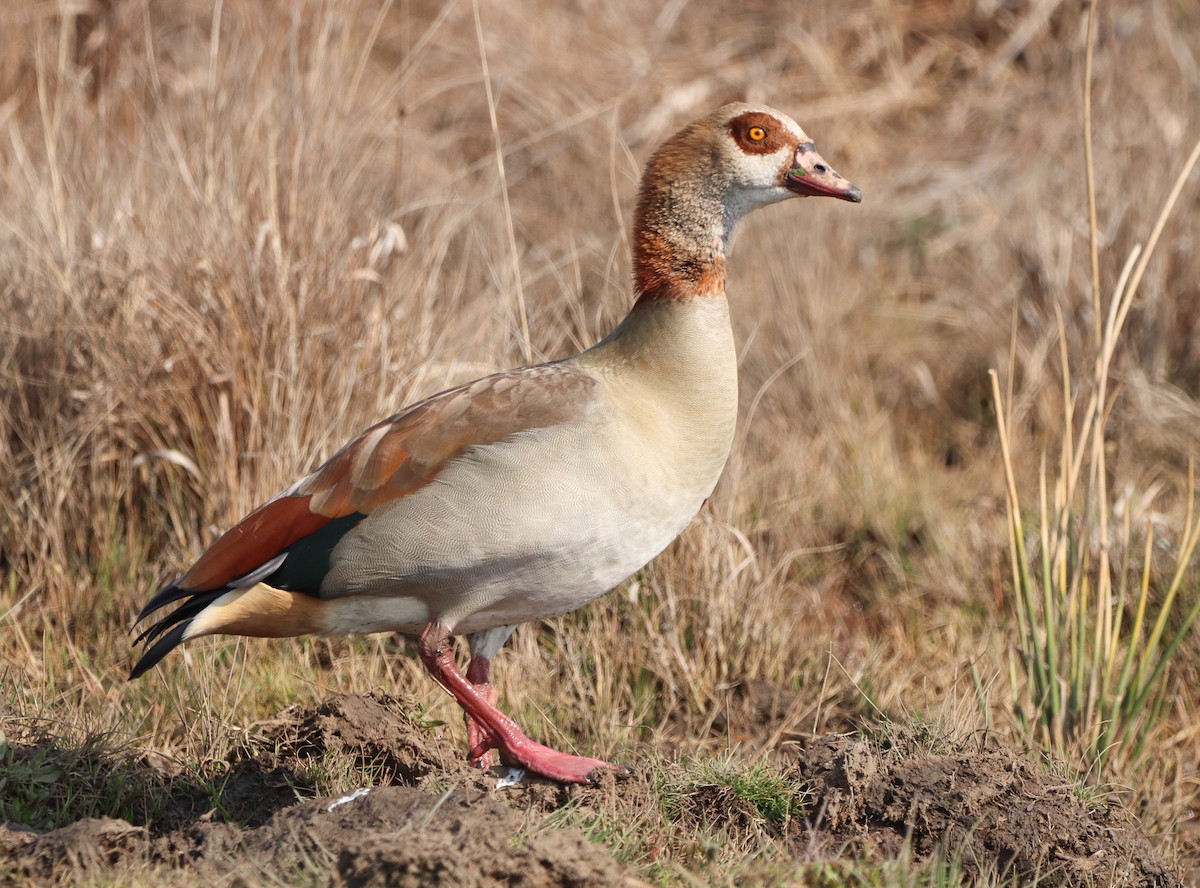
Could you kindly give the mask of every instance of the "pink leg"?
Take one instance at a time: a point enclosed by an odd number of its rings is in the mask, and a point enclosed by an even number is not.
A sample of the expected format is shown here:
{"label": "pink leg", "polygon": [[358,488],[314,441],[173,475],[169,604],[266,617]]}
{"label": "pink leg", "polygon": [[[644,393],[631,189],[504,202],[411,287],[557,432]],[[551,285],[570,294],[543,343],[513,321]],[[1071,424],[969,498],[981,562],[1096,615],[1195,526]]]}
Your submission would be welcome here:
{"label": "pink leg", "polygon": [[[492,752],[497,743],[492,734],[484,725],[477,721],[464,708],[464,718],[466,725],[468,744],[468,760],[470,765],[485,771],[490,769],[494,764]],[[482,654],[476,654],[471,658],[465,677],[475,688],[480,697],[490,706],[495,706],[498,695],[496,690],[489,680],[491,660]]]}
{"label": "pink leg", "polygon": [[559,752],[529,739],[514,722],[497,709],[459,670],[455,662],[447,628],[435,621],[430,623],[420,637],[418,647],[421,658],[432,677],[456,698],[468,718],[489,735],[487,739],[499,749],[501,760],[506,764],[523,767],[532,772],[557,781],[571,783],[587,783],[593,771],[604,768],[620,771],[626,770],[599,760]]}

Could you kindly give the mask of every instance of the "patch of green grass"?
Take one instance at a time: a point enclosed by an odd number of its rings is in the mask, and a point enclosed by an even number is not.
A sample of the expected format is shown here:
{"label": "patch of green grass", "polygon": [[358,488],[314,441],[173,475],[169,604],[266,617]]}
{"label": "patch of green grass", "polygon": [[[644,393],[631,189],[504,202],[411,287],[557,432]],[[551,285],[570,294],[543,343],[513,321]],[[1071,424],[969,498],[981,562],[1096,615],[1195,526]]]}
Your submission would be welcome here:
{"label": "patch of green grass", "polygon": [[147,766],[138,763],[123,747],[111,745],[104,735],[91,736],[78,743],[46,737],[31,745],[9,744],[0,733],[0,820],[8,820],[42,829],[52,829],[89,817],[121,818],[138,825],[150,822],[164,810],[169,799],[166,788]]}
{"label": "patch of green grass", "polygon": [[696,760],[684,766],[680,774],[666,778],[658,788],[664,809],[669,818],[677,820],[692,815],[715,816],[719,826],[720,811],[714,804],[709,811],[709,799],[733,802],[743,816],[748,815],[765,823],[783,824],[801,813],[808,795],[806,789],[768,763],[740,761],[730,752],[714,758]]}

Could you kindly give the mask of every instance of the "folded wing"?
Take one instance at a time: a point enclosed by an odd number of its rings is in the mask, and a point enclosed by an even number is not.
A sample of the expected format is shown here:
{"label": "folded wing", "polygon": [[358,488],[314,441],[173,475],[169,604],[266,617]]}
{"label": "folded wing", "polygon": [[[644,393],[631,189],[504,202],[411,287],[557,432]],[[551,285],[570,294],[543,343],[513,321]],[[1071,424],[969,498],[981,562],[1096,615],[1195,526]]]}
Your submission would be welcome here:
{"label": "folded wing", "polygon": [[[430,397],[373,426],[347,444],[317,470],[286,491],[254,510],[215,542],[182,577],[160,590],[139,614],[138,623],[168,604],[182,600],[181,606],[143,631],[137,640],[148,646],[130,677],[141,675],[181,642],[197,635],[223,631],[209,619],[203,632],[189,631],[203,610],[259,583],[317,600],[332,551],[342,536],[379,506],[414,493],[437,478],[444,468],[471,448],[494,444],[522,431],[548,427],[582,416],[591,406],[595,379],[568,363],[558,362],[499,373]],[[294,604],[302,609],[317,604],[299,599],[285,601],[277,596],[269,602],[274,621],[239,622],[236,634],[291,635],[304,622],[278,616]]]}

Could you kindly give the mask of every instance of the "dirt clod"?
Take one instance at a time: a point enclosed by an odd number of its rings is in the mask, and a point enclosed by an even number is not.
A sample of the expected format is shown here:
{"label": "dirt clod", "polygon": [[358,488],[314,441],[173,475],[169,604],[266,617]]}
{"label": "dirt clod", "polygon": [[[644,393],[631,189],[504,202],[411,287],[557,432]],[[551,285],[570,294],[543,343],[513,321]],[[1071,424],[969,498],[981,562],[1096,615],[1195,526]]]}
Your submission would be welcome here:
{"label": "dirt clod", "polygon": [[86,870],[99,866],[111,866],[130,856],[144,856],[148,844],[146,830],[122,820],[107,818],[87,818],[40,835],[18,850],[26,875],[41,880],[50,880],[57,872]]}
{"label": "dirt clod", "polygon": [[336,695],[314,706],[291,706],[270,721],[260,725],[265,746],[274,746],[277,755],[284,764],[300,759],[310,760],[333,754],[349,755],[357,767],[378,773],[379,782],[415,784],[431,774],[465,770],[464,752],[440,725],[424,722],[415,703],[380,692],[365,695]]}
{"label": "dirt clod", "polygon": [[957,852],[970,866],[972,861],[1022,880],[1037,877],[1044,886],[1108,885],[1171,886],[1181,884],[1123,810],[1103,804],[1085,805],[1069,783],[1040,771],[1033,762],[1003,749],[969,750],[946,743],[927,744],[914,737],[893,737],[884,742],[858,736],[816,736],[796,752],[792,766],[798,778],[808,781],[815,794],[804,841],[815,833],[875,855],[896,856],[907,840],[915,856],[926,857],[941,849]]}

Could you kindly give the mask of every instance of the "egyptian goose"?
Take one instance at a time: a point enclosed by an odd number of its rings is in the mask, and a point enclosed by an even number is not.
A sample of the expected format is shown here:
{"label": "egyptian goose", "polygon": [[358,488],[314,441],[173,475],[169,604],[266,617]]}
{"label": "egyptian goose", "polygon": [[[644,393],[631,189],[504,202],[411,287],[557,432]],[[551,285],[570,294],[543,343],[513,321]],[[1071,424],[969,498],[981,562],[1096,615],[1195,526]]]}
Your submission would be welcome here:
{"label": "egyptian goose", "polygon": [[[738,400],[736,355],[725,292],[726,258],[734,228],[747,212],[795,196],[829,196],[859,203],[861,191],[828,166],[796,122],[771,108],[734,103],[688,125],[659,148],[647,165],[636,206],[633,269],[636,304],[604,340],[572,358],[502,372],[427,398],[366,430],[311,474],[249,514],[214,543],[185,574],[155,594],[138,617],[139,622],[174,601],[184,603],[140,634],[146,649],[129,677],[139,677],[183,641],[216,633],[264,637],[394,631],[418,638],[418,652],[429,673],[465,710],[471,764],[487,768],[494,748],[503,762],[562,782],[585,782],[608,762],[559,752],[530,740],[495,704],[497,694],[488,679],[491,661],[519,623],[570,612],[610,590],[655,557],[687,526],[712,491],[731,451]],[[471,658],[465,677],[455,664],[451,635],[469,634]]]}

